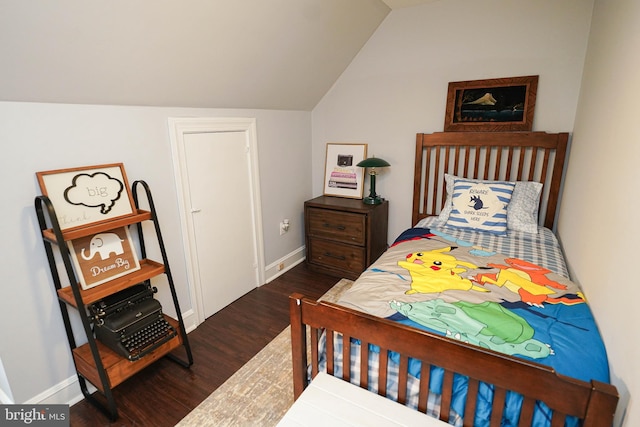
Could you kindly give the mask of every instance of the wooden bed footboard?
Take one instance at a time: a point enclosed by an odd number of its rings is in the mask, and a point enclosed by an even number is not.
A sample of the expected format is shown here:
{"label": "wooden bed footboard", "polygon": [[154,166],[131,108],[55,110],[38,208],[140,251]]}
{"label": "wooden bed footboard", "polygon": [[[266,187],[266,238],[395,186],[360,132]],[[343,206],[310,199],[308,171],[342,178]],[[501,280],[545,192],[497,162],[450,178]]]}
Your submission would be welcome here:
{"label": "wooden bed footboard", "polygon": [[[385,395],[387,357],[389,350],[400,354],[400,371],[398,381],[398,402],[406,403],[409,358],[422,361],[420,390],[418,400],[418,410],[425,413],[427,406],[430,366],[438,366],[444,370],[442,393],[440,397],[440,418],[448,423],[451,404],[454,374],[460,374],[468,377],[468,396],[465,405],[463,424],[473,426],[478,386],[482,382],[494,385],[494,394],[491,412],[491,426],[499,426],[508,390],[524,395],[518,425],[530,425],[537,402],[543,402],[553,411],[552,426],[563,426],[568,415],[580,418],[584,427],[611,426],[618,399],[617,389],[612,385],[595,381],[588,383],[557,374],[554,370],[546,366],[502,354],[363,313],[328,302],[319,302],[305,298],[299,293],[290,296],[290,304],[294,397],[298,398],[308,383],[307,367],[311,364],[311,378],[318,373],[319,356],[318,342],[321,331],[341,333],[343,340],[343,360],[349,360],[351,349],[351,339],[360,340],[360,387],[368,389],[368,344],[376,345],[381,349],[378,394]],[[327,344],[327,371],[333,375],[333,345]],[[351,377],[349,364],[344,364],[342,379],[349,381]],[[308,361],[307,327],[309,326],[311,357]],[[327,337],[334,335],[327,332]]]}

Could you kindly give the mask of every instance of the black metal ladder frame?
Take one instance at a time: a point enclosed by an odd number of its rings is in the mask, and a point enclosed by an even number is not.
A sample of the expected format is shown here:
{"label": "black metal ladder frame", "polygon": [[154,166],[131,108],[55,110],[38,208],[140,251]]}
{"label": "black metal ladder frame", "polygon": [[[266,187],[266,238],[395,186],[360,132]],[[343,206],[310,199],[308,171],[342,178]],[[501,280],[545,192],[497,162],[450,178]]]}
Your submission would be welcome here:
{"label": "black metal ladder frame", "polygon": [[[85,398],[108,417],[112,422],[118,418],[118,412],[112,389],[93,334],[92,326],[80,293],[79,284],[71,260],[71,254],[64,238],[52,203],[46,195],[36,196],[34,204],[41,232],[47,229],[47,216],[56,241],[52,242],[42,236],[43,242],[56,292],[62,288],[59,271],[53,248],[53,242],[58,246],[67,276],[76,304],[82,324],[96,367],[106,401],[106,405],[91,394],[88,389],[86,380],[79,372],[75,359],[72,355],[80,387]],[[143,187],[162,256],[164,267],[177,316],[183,346],[186,353],[186,360],[178,357],[170,352],[164,356],[188,369],[193,363],[193,357],[186,332],[182,315],[161,232],[155,207],[150,189],[146,182],[138,180],[133,183],[132,189],[135,205],[139,210],[138,187]],[[69,315],[67,303],[58,297],[58,301],[69,345],[71,352],[77,347]],[[136,222],[142,259],[147,257],[143,231],[142,222]]]}

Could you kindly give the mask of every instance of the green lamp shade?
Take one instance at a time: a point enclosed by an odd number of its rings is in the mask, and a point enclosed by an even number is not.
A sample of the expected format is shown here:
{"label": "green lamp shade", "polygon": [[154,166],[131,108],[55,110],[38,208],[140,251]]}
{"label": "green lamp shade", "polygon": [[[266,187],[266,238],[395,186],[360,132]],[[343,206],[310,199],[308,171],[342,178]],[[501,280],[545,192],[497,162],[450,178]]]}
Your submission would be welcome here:
{"label": "green lamp shade", "polygon": [[391,166],[388,162],[380,158],[373,157],[362,160],[358,163],[357,166],[371,169],[369,173],[371,178],[370,185],[370,194],[363,199],[363,203],[372,205],[381,204],[384,200],[375,193],[376,175],[375,168]]}
{"label": "green lamp shade", "polygon": [[368,158],[361,161],[356,166],[368,168],[383,167],[387,167],[391,165],[386,161],[380,158],[372,157],[373,158]]}

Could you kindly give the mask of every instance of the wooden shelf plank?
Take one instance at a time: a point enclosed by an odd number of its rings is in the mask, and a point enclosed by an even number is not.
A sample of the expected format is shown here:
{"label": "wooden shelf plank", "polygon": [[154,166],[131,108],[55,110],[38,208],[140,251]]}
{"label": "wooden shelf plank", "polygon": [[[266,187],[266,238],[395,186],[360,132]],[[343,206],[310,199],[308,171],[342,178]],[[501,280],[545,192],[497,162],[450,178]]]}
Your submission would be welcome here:
{"label": "wooden shelf plank", "polygon": [[[65,241],[69,241],[106,231],[151,219],[152,217],[150,211],[141,210],[137,210],[137,213],[129,216],[106,222],[83,226],[84,227],[71,229],[62,232],[62,236]],[[51,229],[46,229],[41,232],[44,238],[54,243],[57,243],[54,231]]]}
{"label": "wooden shelf plank", "polygon": [[[149,279],[165,272],[165,269],[163,264],[147,259],[140,260],[141,269],[92,288],[85,290],[80,289],[80,293],[83,305],[88,305],[104,298],[114,293]],[[71,286],[67,286],[57,291],[59,299],[72,306],[78,309]]]}
{"label": "wooden shelf plank", "polygon": [[[104,345],[99,341],[96,342],[102,363],[106,372],[110,388],[115,387],[138,372],[180,346],[183,342],[179,331],[178,322],[172,318],[164,315],[168,322],[178,331],[178,335],[146,355],[135,361],[130,361]],[[73,350],[73,356],[79,373],[103,393],[105,391],[99,375],[97,367],[88,343]]]}

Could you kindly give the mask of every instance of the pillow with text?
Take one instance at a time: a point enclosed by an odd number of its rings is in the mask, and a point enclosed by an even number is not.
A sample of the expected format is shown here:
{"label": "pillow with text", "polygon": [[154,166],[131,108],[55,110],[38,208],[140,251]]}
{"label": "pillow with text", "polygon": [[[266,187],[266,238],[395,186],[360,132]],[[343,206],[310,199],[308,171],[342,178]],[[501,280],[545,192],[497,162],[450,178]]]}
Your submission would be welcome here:
{"label": "pillow with text", "polygon": [[507,227],[507,211],[516,183],[499,181],[485,182],[476,182],[472,180],[460,179],[455,179],[451,200],[452,207],[446,226],[469,229],[492,233],[498,235],[506,235]]}

